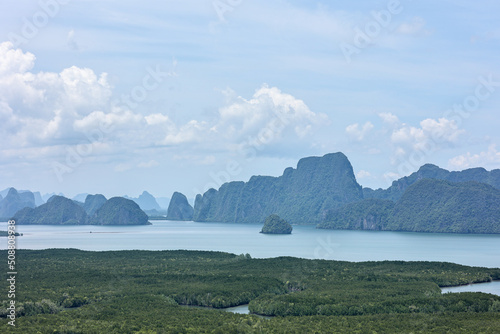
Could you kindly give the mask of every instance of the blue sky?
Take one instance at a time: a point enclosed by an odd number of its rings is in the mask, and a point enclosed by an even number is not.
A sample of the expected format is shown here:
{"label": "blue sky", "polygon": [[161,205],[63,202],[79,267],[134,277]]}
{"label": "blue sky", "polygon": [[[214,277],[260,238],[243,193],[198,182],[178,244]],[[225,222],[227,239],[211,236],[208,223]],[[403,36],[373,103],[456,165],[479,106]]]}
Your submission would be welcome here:
{"label": "blue sky", "polygon": [[226,0],[148,1],[41,0],[17,2],[5,1],[0,4],[0,129],[3,139],[0,144],[0,188],[11,186],[43,192],[62,192],[70,196],[83,192],[136,196],[146,189],[156,196],[170,196],[174,190],[183,192],[190,198],[227,180],[247,180],[252,175],[277,175],[303,157],[342,151],[349,157],[360,184],[372,187],[387,187],[392,180],[409,174],[426,162],[455,171],[480,166],[490,170],[500,167],[499,131],[500,83],[500,3],[493,1],[358,1],[354,2]]}

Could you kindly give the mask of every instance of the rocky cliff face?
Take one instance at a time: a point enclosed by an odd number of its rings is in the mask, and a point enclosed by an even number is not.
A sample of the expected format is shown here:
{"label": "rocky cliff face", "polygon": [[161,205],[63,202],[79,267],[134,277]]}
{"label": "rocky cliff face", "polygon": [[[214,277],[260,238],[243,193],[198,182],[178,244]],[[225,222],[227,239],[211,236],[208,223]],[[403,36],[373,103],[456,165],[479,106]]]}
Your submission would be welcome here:
{"label": "rocky cliff face", "polygon": [[198,195],[195,202],[194,215],[194,221],[211,221],[253,223],[263,223],[266,217],[274,213],[293,224],[316,224],[322,221],[326,213],[345,204],[361,200],[363,195],[361,186],[356,182],[352,167],[346,156],[341,153],[334,153],[319,157],[312,157],[301,159],[298,163],[297,168],[287,168],[281,177],[259,176],[254,176],[247,182],[232,182],[222,185],[219,190],[211,189],[202,195]]}
{"label": "rocky cliff face", "polygon": [[325,220],[326,221],[318,225],[318,228],[337,229],[362,230],[383,230],[387,224],[390,215],[395,205],[391,200],[371,199],[365,199],[358,202],[348,204],[338,209],[330,211],[326,216]]}
{"label": "rocky cliff face", "polygon": [[167,220],[171,220],[188,221],[193,219],[193,212],[194,212],[193,208],[189,203],[185,195],[178,192],[174,192],[171,199],[168,209],[167,214]]}

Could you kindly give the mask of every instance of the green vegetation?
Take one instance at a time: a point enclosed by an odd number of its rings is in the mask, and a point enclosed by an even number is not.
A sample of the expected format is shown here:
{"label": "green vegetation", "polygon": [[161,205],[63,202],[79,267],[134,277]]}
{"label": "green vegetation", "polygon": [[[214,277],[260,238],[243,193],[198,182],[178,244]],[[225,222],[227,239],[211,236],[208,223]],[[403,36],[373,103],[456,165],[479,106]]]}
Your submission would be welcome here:
{"label": "green vegetation", "polygon": [[98,209],[102,207],[106,202],[107,200],[105,196],[100,194],[95,194],[97,195],[87,195],[83,207],[84,208],[86,212],[90,217],[94,215]]}
{"label": "green vegetation", "polygon": [[361,230],[382,230],[386,229],[387,222],[394,207],[394,202],[388,200],[372,199],[366,199],[359,202],[348,204],[337,210],[329,212],[326,217],[324,222],[318,225],[317,228],[338,229]]}
{"label": "green vegetation", "polygon": [[138,204],[131,200],[120,197],[114,197],[109,199],[106,203],[99,208],[91,219],[91,223],[97,225],[145,225],[149,224],[148,217],[140,208]]}
{"label": "green vegetation", "polygon": [[[115,197],[110,199],[103,204],[99,206],[99,204],[102,200],[99,195],[87,200],[83,207],[77,204],[76,202],[61,196],[53,196],[47,203],[35,208],[25,208],[17,212],[13,218],[17,224],[41,224],[64,225],[83,225],[87,224],[100,225],[142,225],[149,224],[147,215],[142,211],[136,203],[131,200],[119,197]],[[91,216],[87,215],[84,207],[91,211],[95,209],[95,213]]]}
{"label": "green vegetation", "polygon": [[319,224],[317,228],[386,230],[397,231],[461,233],[500,233],[500,190],[486,184],[472,182],[454,183],[447,181],[432,179],[423,179],[408,187],[403,196],[395,203],[387,200],[369,199],[347,205],[328,214],[324,223]]}
{"label": "green vegetation", "polygon": [[168,220],[189,221],[193,219],[193,212],[194,212],[193,208],[189,203],[185,195],[178,192],[174,192],[170,201],[167,213],[166,219]]}
{"label": "green vegetation", "polygon": [[[16,329],[6,325],[7,319],[3,320],[2,332],[9,333],[248,333],[442,333],[500,333],[500,296],[481,293],[441,294],[439,287],[500,279],[500,270],[433,262],[371,262],[355,263],[319,260],[308,260],[286,257],[271,259],[252,259],[248,256],[214,252],[178,251],[128,251],[88,252],[70,249],[66,250],[17,250],[16,304],[17,314]],[[251,311],[276,316],[268,320],[249,315],[234,314],[211,309],[188,308],[180,305],[194,305],[218,308],[248,303]],[[2,294],[0,302],[0,316],[6,317],[7,295]],[[7,263],[3,260],[0,270],[7,272]],[[7,258],[7,250],[2,250],[0,257]]]}
{"label": "green vegetation", "polygon": [[392,186],[385,190],[379,189],[361,188],[356,181],[351,164],[342,152],[318,157],[301,158],[296,169],[287,168],[281,177],[254,176],[247,182],[232,182],[223,184],[218,190],[212,189],[196,197],[193,219],[197,221],[237,222],[242,223],[260,223],[271,214],[276,214],[293,224],[319,224],[319,228],[384,230],[433,232],[480,233],[500,233],[500,170],[487,171],[482,168],[475,168],[457,172],[451,172],[429,164],[422,166],[417,172],[393,182]]}
{"label": "green vegetation", "polygon": [[84,209],[73,201],[61,196],[54,196],[49,199],[47,203],[33,209],[28,207],[21,210],[16,213],[13,218],[17,224],[41,224],[64,225],[83,225],[88,223],[88,217]]}
{"label": "green vegetation", "polygon": [[274,214],[273,214],[266,218],[266,219],[263,227],[260,233],[273,234],[291,234],[293,229],[291,225],[283,219],[282,219],[278,216]]}
{"label": "green vegetation", "polygon": [[493,170],[489,172],[482,168],[473,168],[461,171],[450,171],[443,169],[431,164],[425,164],[416,172],[408,176],[395,181],[393,183],[388,189],[381,189],[373,190],[369,188],[363,188],[364,198],[369,198],[386,199],[396,201],[401,198],[408,187],[420,180],[425,178],[432,179],[443,180],[453,182],[463,182],[474,181],[487,184],[499,189],[500,189],[500,169]]}
{"label": "green vegetation", "polygon": [[453,183],[446,181],[424,179],[409,187],[403,196],[396,204],[388,225],[388,229],[395,230],[423,232],[481,233],[500,233],[500,190],[488,185],[475,182]]}
{"label": "green vegetation", "polygon": [[287,168],[281,177],[259,176],[252,176],[248,182],[232,182],[223,184],[218,190],[212,189],[196,197],[194,211],[194,221],[202,221],[232,222],[245,223],[261,223],[265,218],[274,213],[293,224],[319,224],[328,210],[334,209],[348,203],[355,202],[362,199],[362,188],[356,181],[351,164],[345,155],[340,152],[319,157],[310,157],[302,159],[298,162],[297,169]]}

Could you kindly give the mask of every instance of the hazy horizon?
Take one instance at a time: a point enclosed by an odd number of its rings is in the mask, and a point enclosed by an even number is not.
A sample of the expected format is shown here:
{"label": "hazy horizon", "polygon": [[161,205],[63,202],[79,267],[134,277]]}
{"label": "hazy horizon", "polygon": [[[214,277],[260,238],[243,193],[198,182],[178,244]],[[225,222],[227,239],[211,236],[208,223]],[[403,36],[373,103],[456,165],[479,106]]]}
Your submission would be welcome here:
{"label": "hazy horizon", "polygon": [[145,190],[157,197],[169,197],[177,190],[190,198],[226,181],[247,181],[251,175],[280,176],[286,167],[295,167],[300,158],[342,151],[351,160],[358,183],[369,188],[387,188],[393,180],[410,174],[427,162],[452,171],[482,166],[488,170],[500,168],[500,119],[497,112],[500,106],[499,22],[500,2],[467,3],[419,1],[369,1],[333,4],[326,1],[220,1],[144,2],[139,8],[134,1],[84,1],[50,0],[0,4],[0,128],[4,137],[0,144],[0,189],[12,187],[46,193],[61,192],[70,197],[83,193],[137,197]]}

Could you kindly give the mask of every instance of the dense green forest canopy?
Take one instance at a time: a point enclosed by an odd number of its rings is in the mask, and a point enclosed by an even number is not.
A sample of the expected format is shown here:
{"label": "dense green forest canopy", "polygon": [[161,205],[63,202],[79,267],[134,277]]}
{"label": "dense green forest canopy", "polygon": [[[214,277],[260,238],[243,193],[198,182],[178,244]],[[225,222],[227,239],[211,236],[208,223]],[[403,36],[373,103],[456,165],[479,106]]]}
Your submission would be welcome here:
{"label": "dense green forest canopy", "polygon": [[319,228],[379,230],[423,232],[456,233],[500,233],[500,190],[489,185],[472,181],[455,183],[449,181],[433,179],[422,179],[409,186],[401,198],[395,203],[389,200],[375,199],[367,199],[354,203],[348,204],[339,209],[331,211],[327,214],[324,222],[318,225]]}
{"label": "dense green forest canopy", "polygon": [[[500,270],[434,262],[405,262],[395,261],[353,263],[337,261],[309,260],[286,257],[270,259],[252,259],[248,256],[214,252],[178,251],[124,251],[90,252],[70,250],[17,250],[16,302],[17,310],[16,328],[10,328],[4,319],[2,331],[8,333],[129,333],[138,332],[149,333],[337,333],[357,331],[361,333],[392,333],[473,332],[496,333],[500,332],[500,296],[481,293],[441,294],[439,287],[500,279]],[[251,311],[276,317],[267,320],[251,315],[242,315],[219,311],[213,309],[248,303]],[[0,315],[6,317],[7,294],[2,294]],[[209,309],[193,309],[181,305],[205,306]],[[7,272],[6,260],[1,262],[0,270]],[[7,251],[0,251],[0,257],[7,258]]]}

